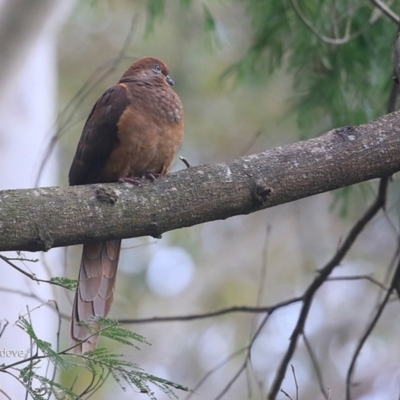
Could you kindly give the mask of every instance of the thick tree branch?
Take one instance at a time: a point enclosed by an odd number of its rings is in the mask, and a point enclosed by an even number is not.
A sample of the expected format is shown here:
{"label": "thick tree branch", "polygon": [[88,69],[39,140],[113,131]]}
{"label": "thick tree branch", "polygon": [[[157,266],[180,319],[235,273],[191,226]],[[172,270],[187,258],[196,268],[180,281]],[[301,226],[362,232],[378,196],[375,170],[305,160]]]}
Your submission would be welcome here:
{"label": "thick tree branch", "polygon": [[400,170],[400,112],[395,112],[370,123],[354,127],[345,127],[331,131],[317,138],[272,149],[265,152],[222,163],[191,168],[159,179],[155,182],[145,182],[141,188],[119,183],[111,184],[89,185],[77,187],[57,187],[21,190],[0,191],[0,250],[21,250],[38,251],[90,241],[150,235],[156,237],[167,231],[219,219],[252,212],[371,179],[389,175]]}

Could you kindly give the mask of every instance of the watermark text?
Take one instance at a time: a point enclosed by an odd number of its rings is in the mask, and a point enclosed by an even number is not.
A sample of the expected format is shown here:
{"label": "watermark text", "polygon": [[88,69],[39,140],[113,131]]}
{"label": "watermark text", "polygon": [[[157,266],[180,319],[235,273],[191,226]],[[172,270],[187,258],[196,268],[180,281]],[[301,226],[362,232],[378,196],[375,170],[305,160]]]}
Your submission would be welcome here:
{"label": "watermark text", "polygon": [[1,349],[0,350],[0,358],[4,358],[19,357],[23,357],[24,355],[24,351],[22,350],[14,350],[3,348]]}

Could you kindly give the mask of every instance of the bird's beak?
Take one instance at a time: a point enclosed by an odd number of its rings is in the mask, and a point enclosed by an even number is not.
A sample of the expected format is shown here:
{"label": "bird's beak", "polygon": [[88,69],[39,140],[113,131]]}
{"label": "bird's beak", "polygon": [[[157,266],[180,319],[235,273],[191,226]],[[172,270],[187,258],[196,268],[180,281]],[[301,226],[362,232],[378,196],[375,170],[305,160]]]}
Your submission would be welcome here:
{"label": "bird's beak", "polygon": [[166,77],[166,80],[170,86],[174,86],[174,82],[170,76],[168,74]]}

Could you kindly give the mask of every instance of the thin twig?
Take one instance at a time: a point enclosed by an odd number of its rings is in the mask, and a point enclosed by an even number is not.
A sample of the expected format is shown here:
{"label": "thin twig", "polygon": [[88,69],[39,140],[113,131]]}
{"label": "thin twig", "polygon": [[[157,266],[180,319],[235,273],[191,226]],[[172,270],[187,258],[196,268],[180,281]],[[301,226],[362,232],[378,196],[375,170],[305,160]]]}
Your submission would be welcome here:
{"label": "thin twig", "polygon": [[17,252],[21,255],[18,257],[7,257],[8,260],[13,261],[22,261],[31,262],[35,263],[39,261],[39,259],[32,259],[26,258],[24,254],[20,252]]}
{"label": "thin twig", "polygon": [[283,389],[279,390],[288,398],[291,400],[293,400],[291,396]]}
{"label": "thin twig", "polygon": [[250,313],[273,313],[276,309],[288,306],[295,303],[303,301],[303,297],[296,297],[294,298],[280,302],[272,306],[264,307],[240,306],[235,306],[211,312],[200,314],[195,314],[179,316],[157,317],[146,318],[138,319],[117,319],[119,323],[124,324],[131,324],[154,323],[164,322],[179,321],[189,321],[214,317],[231,313],[241,312]]}
{"label": "thin twig", "polygon": [[[28,293],[20,290],[14,289],[10,289],[2,287],[0,287],[0,292],[10,293],[12,294],[16,294],[27,297],[32,298],[40,302],[42,304],[40,305],[45,305],[49,307],[57,313],[62,319],[66,319],[68,320],[72,317],[68,314],[66,314],[59,311],[58,306],[58,305],[54,307],[50,304],[52,303],[57,304],[55,300],[48,300],[46,301],[40,298],[40,297],[33,293]],[[0,338],[1,336],[1,331],[0,333]]]}
{"label": "thin twig", "polygon": [[192,390],[185,399],[185,400],[189,400],[192,396],[196,394],[196,390],[213,374],[228,363],[230,361],[238,356],[247,350],[248,346],[246,346],[242,348],[237,350],[233,353],[231,354],[206,373],[203,377]]}
{"label": "thin twig", "polygon": [[40,282],[49,284],[59,286],[65,289],[66,287],[63,285],[55,281],[48,280],[37,278],[36,275],[29,273],[25,271],[21,268],[17,266],[13,263],[6,257],[0,254],[0,259],[7,263],[9,265],[16,270],[29,278],[34,281],[40,283]]}
{"label": "thin twig", "polygon": [[260,275],[259,280],[257,292],[256,305],[258,308],[261,304],[265,286],[267,270],[268,250],[269,238],[271,231],[271,227],[267,224],[265,233],[265,237],[263,249],[262,254],[262,266]]}
{"label": "thin twig", "polygon": [[362,280],[366,280],[370,282],[379,287],[385,291],[389,290],[388,289],[384,284],[374,278],[370,275],[355,275],[351,276],[341,276],[329,277],[326,282],[341,281]]}
{"label": "thin twig", "polygon": [[[249,340],[249,344],[245,347],[235,352],[217,366],[207,373],[203,378],[196,386],[193,392],[201,386],[211,374],[223,366],[233,358],[245,351],[246,351],[246,356],[242,364],[221,392],[217,396],[215,400],[220,399],[227,393],[233,384],[247,368],[246,368],[251,361],[251,349],[255,341],[272,313],[279,308],[294,303],[293,298],[288,302],[279,303],[274,306],[268,308],[267,314],[259,326],[256,331],[253,324],[251,331],[251,336]],[[262,262],[262,268],[259,287],[257,293],[256,303],[257,307],[246,307],[247,311],[253,311],[263,309],[259,305],[262,299],[262,289],[266,274],[267,262],[267,253],[268,237],[270,230],[269,226],[267,224],[265,239]],[[217,315],[222,312],[222,313],[237,311],[238,307],[232,307],[224,310],[219,310]],[[210,317],[210,312],[205,315],[204,314],[200,317]],[[190,398],[192,394],[187,396],[186,400]],[[240,307],[241,311],[243,311],[243,307]],[[295,301],[301,301],[299,298]]]}
{"label": "thin twig", "polygon": [[250,359],[251,350],[254,343],[257,338],[271,315],[272,314],[267,314],[263,319],[259,326],[257,330],[254,334],[248,346],[247,347],[247,353],[243,363],[242,364],[234,375],[228,382],[225,386],[224,388],[214,400],[220,400],[228,391],[236,380],[238,379],[241,374],[245,369]]}
{"label": "thin twig", "polygon": [[0,393],[2,393],[7,399],[12,400],[11,397],[8,396],[6,392],[5,392],[1,389],[0,388]]}
{"label": "thin twig", "polygon": [[1,321],[0,328],[1,326],[0,331],[0,338],[1,338],[5,330],[9,324],[9,321],[5,319],[4,319]]}
{"label": "thin twig", "polygon": [[256,339],[262,330],[269,318],[271,314],[267,314],[264,318],[259,327],[255,333],[251,341],[247,346],[236,351],[230,355],[211,370],[207,372],[207,373],[202,379],[196,386],[193,390],[193,392],[187,396],[185,400],[189,400],[195,392],[214,372],[222,367],[235,357],[246,351],[247,353],[243,363],[238,370],[215,399],[221,399],[227,392],[232,385],[238,378],[245,369],[250,358],[251,349]]}
{"label": "thin twig", "polygon": [[[289,0],[298,17],[309,30],[319,39],[325,43],[335,45],[342,45],[356,38],[361,35],[366,28],[366,26],[354,33],[350,35],[351,21],[351,16],[347,17],[345,32],[344,37],[336,37],[334,38],[328,37],[322,34],[317,30],[309,19],[305,15],[302,11],[297,1],[298,0]],[[335,24],[333,28],[337,28]],[[371,19],[370,21],[368,24],[371,24]]]}
{"label": "thin twig", "polygon": [[[262,258],[260,275],[259,280],[255,305],[259,307],[261,306],[266,282],[268,262],[268,253],[269,239],[271,231],[271,227],[268,223],[266,225],[264,243],[262,253]],[[254,372],[251,355],[251,350],[248,353],[248,364],[249,368],[246,368],[248,388],[249,393],[251,390],[250,385],[250,380],[248,375],[252,372],[258,388],[261,399],[263,390],[262,387],[262,382],[256,378],[256,374]],[[255,333],[257,324],[258,316],[254,315],[252,323],[250,333],[249,343],[254,342]],[[253,397],[249,394],[249,398]]]}
{"label": "thin twig", "polygon": [[[54,303],[54,307],[57,311],[58,317],[58,326],[56,334],[56,352],[59,353],[60,349],[60,334],[62,321],[62,317],[59,310],[58,303],[54,300],[49,300],[49,302],[53,302]],[[55,382],[56,375],[57,373],[57,369],[55,365],[53,365],[53,368],[51,382]],[[51,396],[50,392],[48,398],[50,400]],[[47,364],[50,365],[50,364],[51,363]]]}
{"label": "thin twig", "polygon": [[[57,141],[72,124],[76,124],[78,122],[72,120],[72,117],[83,101],[93,89],[117,68],[121,61],[125,59],[129,48],[132,42],[136,25],[136,18],[133,16],[130,28],[118,55],[113,60],[108,61],[98,68],[96,70],[91,76],[81,87],[66,106],[57,119],[54,125],[59,125],[62,116],[66,122],[57,131],[50,139],[45,151],[39,168],[34,187],[38,186],[42,173],[46,164],[55,148]],[[106,71],[100,75],[98,74],[103,71]]]}
{"label": "thin twig", "polygon": [[400,24],[400,18],[388,5],[384,3],[380,0],[371,0],[372,4],[373,4],[384,14],[388,17],[394,22],[398,25]]}
{"label": "thin twig", "polygon": [[315,355],[311,345],[310,344],[304,332],[302,336],[303,337],[304,343],[309,355],[316,374],[318,383],[320,387],[321,392],[325,398],[326,400],[330,399],[326,391],[325,386],[323,380],[322,372],[317,359],[316,355]]}
{"label": "thin twig", "polygon": [[0,292],[14,294],[26,297],[32,298],[42,303],[45,303],[45,300],[41,299],[40,297],[33,293],[29,293],[22,290],[5,288],[6,287],[0,287]]}
{"label": "thin twig", "polygon": [[296,400],[299,400],[299,391],[297,379],[294,366],[292,365],[291,364],[292,374],[294,379],[296,391]]}
{"label": "thin twig", "polygon": [[255,132],[245,146],[239,151],[239,155],[242,156],[247,154],[250,150],[259,137],[264,133],[264,131],[260,129]]}
{"label": "thin twig", "polygon": [[[264,243],[262,253],[262,258],[260,275],[258,281],[258,285],[255,306],[260,307],[262,303],[262,300],[266,281],[268,261],[268,249],[269,239],[271,228],[269,224],[266,224]],[[258,316],[254,315],[251,325],[250,330],[249,341],[249,351],[256,337],[257,328]],[[252,352],[248,351],[245,363],[245,367],[252,364],[251,353]],[[250,382],[248,379],[248,386]],[[249,370],[246,368],[246,372]],[[259,388],[260,391],[260,385]]]}
{"label": "thin twig", "polygon": [[368,325],[364,333],[360,339],[355,350],[349,366],[346,378],[346,400],[351,400],[351,383],[353,375],[356,362],[360,352],[363,346],[370,335],[372,331],[376,325],[386,306],[392,293],[399,284],[400,274],[400,258],[397,266],[396,271],[392,280],[391,287],[387,292],[381,304],[377,309],[375,314],[371,321]]}
{"label": "thin twig", "polygon": [[[25,400],[28,400],[29,392],[28,387],[32,387],[33,376],[31,376],[27,382],[27,388],[25,394]],[[33,356],[33,340],[31,335],[29,335],[29,340],[30,346],[29,350],[31,359]],[[28,319],[30,324],[32,325],[32,322],[30,313],[29,306],[26,306],[27,310]],[[30,362],[31,373],[33,369],[33,364],[31,363]]]}
{"label": "thin twig", "polygon": [[223,390],[213,399],[215,400],[219,400],[228,392],[231,387],[236,381],[245,369],[247,365],[248,359],[248,357],[246,357],[244,362],[235,374],[225,386]]}

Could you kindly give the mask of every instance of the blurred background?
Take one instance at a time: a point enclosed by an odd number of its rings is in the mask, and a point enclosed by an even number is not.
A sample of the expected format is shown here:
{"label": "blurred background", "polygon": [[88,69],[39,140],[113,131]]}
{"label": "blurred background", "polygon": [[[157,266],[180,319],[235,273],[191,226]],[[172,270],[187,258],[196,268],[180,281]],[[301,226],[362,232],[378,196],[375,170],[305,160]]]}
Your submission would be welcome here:
{"label": "blurred background", "polygon": [[[179,153],[193,165],[217,163],[317,135],[338,126],[361,123],[384,114],[390,88],[396,26],[371,5],[355,1],[350,12],[345,1],[332,2],[325,8],[312,1],[305,2],[307,14],[318,26],[351,17],[354,31],[365,25],[369,27],[343,49],[320,40],[303,24],[288,1],[274,7],[263,1],[136,1],[132,0],[62,1],[52,9],[48,2],[26,32],[8,48],[12,33],[6,31],[5,15],[12,15],[12,2],[0,1],[0,73],[2,89],[0,100],[0,188],[5,189],[68,184],[67,175],[85,120],[96,100],[106,88],[114,84],[133,61],[145,56],[155,56],[166,62],[185,109],[185,138]],[[331,259],[346,234],[372,201],[378,181],[344,191],[327,193],[252,214],[213,222],[164,234],[162,239],[142,238],[124,240],[114,303],[110,317],[127,319],[200,314],[234,306],[268,306],[302,295],[318,271]],[[251,349],[251,356],[241,374],[234,379],[247,357],[247,347],[266,314],[234,313],[197,320],[126,325],[146,338],[151,345],[142,345],[139,352],[105,340],[101,344],[124,354],[146,371],[196,390],[193,394],[176,391],[179,398],[205,400],[223,398],[234,400],[265,399],[287,346],[300,309],[300,302],[277,310],[264,324]],[[353,352],[382,295],[381,289],[368,279],[328,281],[317,294],[304,331],[323,377],[319,380],[304,341],[300,341],[292,362],[301,399],[324,399],[320,381],[329,399],[344,399],[346,374]],[[400,323],[398,301],[390,303],[360,354],[354,378],[353,399],[368,400],[398,398],[400,375]],[[397,178],[391,184],[387,213],[376,218],[361,235],[342,264],[333,272],[335,277],[368,276],[387,284],[391,273],[390,264],[397,250],[399,225]],[[0,318],[11,322],[0,339],[0,347],[19,348],[26,338],[13,324],[19,313],[49,300],[56,300],[62,314],[70,315],[73,293],[36,285],[2,264],[1,300],[8,310]],[[43,256],[42,267],[30,267],[37,275],[77,277],[81,250],[79,246],[63,250],[55,249]],[[55,343],[58,319],[55,311],[44,306],[32,312],[34,325],[47,341]],[[122,389],[111,377],[92,399],[143,399],[146,395]],[[57,371],[57,381],[82,391],[90,377],[80,370]],[[20,391],[14,381],[0,376],[0,397]],[[282,387],[293,399],[297,397],[294,375],[288,370]],[[60,348],[68,347],[69,320],[62,318]],[[28,25],[20,11],[12,25],[21,28]],[[153,387],[157,400],[167,399],[165,394]],[[177,159],[173,171],[186,168]],[[337,15],[323,13],[337,7]],[[7,282],[16,282],[12,291]],[[289,398],[283,392],[277,399]],[[23,52],[12,51],[22,45]],[[25,2],[15,0],[14,7]]]}

